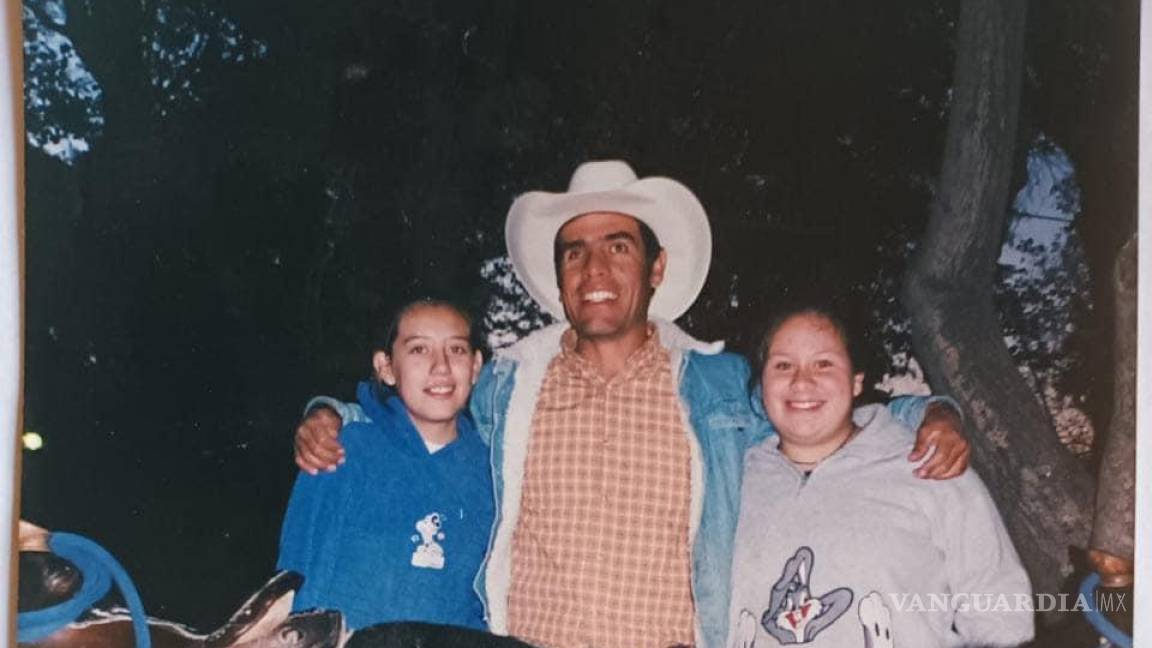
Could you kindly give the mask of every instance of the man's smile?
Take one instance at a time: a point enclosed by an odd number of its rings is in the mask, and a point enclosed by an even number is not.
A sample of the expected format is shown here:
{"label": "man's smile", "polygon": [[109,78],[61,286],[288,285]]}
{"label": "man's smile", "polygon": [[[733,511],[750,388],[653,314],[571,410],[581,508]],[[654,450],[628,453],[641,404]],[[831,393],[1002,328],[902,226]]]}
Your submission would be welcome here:
{"label": "man's smile", "polygon": [[618,294],[615,292],[607,290],[595,290],[582,294],[582,301],[589,303],[601,303],[618,299]]}
{"label": "man's smile", "polygon": [[823,405],[825,401],[813,400],[790,400],[785,402],[788,408],[808,411],[816,409]]}

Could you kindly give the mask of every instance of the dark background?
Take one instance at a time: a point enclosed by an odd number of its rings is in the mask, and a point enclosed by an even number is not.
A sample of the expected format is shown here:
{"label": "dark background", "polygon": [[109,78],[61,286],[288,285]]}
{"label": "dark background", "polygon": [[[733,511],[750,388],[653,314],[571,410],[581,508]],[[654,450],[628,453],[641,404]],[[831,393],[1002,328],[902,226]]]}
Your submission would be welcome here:
{"label": "dark background", "polygon": [[[907,335],[883,323],[905,321],[897,296],[904,265],[924,225],[944,138],[957,3],[916,0],[872,3],[819,0],[699,2],[353,1],[326,3],[260,0],[218,4],[201,0],[82,2],[68,2],[67,34],[102,88],[101,123],[89,152],[68,165],[30,146],[27,152],[27,352],[25,425],[45,437],[43,450],[23,453],[22,516],[47,527],[90,535],[116,554],[134,577],[150,613],[211,629],[272,574],[281,514],[296,471],[291,460],[291,435],[309,394],[351,395],[355,382],[368,374],[371,332],[392,308],[420,292],[447,292],[490,314],[483,326],[500,330],[499,304],[516,303],[515,290],[480,272],[484,262],[503,254],[503,218],[515,194],[531,189],[561,190],[579,161],[620,156],[642,175],[669,175],[695,190],[712,218],[715,251],[708,285],[682,323],[696,335],[747,349],[779,296],[828,283],[871,314],[879,344],[869,370],[890,369],[890,351],[908,350]],[[1112,79],[1135,76],[1135,42],[1117,35],[1136,3],[1115,7],[1084,1],[1038,3],[1031,14],[1018,172],[1032,143],[1043,133],[1068,151],[1084,185],[1084,216],[1076,221],[1096,307],[1081,306],[1060,387],[1080,400],[1099,428],[1110,412],[1108,294],[1098,284],[1128,223],[1123,208],[1136,183],[1103,173],[1114,166],[1131,96]],[[181,71],[191,91],[177,96],[155,82],[165,48],[176,49],[187,30],[208,35],[194,66]],[[227,56],[218,18],[224,14],[263,52],[240,61]],[[1006,303],[1006,330],[1027,332],[1028,322]],[[1052,362],[1023,350],[1021,362]]]}

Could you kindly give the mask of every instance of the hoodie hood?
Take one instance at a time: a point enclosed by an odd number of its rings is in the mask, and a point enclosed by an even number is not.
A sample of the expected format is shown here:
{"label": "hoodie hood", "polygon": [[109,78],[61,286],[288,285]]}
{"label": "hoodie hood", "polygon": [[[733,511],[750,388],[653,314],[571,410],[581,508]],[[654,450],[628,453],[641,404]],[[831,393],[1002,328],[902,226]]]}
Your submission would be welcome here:
{"label": "hoodie hood", "polygon": [[367,380],[361,382],[357,388],[357,398],[366,415],[380,428],[385,437],[402,451],[415,457],[447,455],[450,449],[461,444],[471,445],[480,443],[472,418],[466,408],[460,411],[457,418],[457,439],[436,453],[429,453],[427,445],[415,427],[404,403],[395,390],[375,381]]}
{"label": "hoodie hood", "polygon": [[855,408],[853,412],[853,423],[862,431],[849,441],[842,450],[848,456],[875,458],[886,458],[908,454],[914,442],[914,434],[902,423],[895,419],[887,407],[878,403]]}
{"label": "hoodie hood", "polygon": [[[566,321],[561,321],[538,330],[507,347],[497,351],[497,356],[521,363],[541,362],[545,365],[560,351],[562,335],[572,326]],[[716,355],[724,350],[724,341],[704,342],[694,338],[674,323],[663,319],[651,319],[650,321],[655,327],[662,345],[671,351],[677,356],[687,351],[692,351],[705,355]]]}
{"label": "hoodie hood", "polygon": [[357,400],[367,417],[371,420],[378,420],[382,416],[386,416],[384,404],[390,399],[398,395],[394,389],[376,380],[366,380],[359,383],[356,390]]}
{"label": "hoodie hood", "polygon": [[[852,414],[853,422],[860,431],[841,448],[825,459],[837,458],[837,462],[851,458],[863,458],[869,461],[885,460],[894,456],[905,455],[911,450],[914,442],[914,433],[894,417],[885,405],[873,404],[855,408]],[[766,447],[783,458],[783,453],[779,450],[780,438],[778,434],[764,441]],[[763,413],[762,405],[756,411]]]}

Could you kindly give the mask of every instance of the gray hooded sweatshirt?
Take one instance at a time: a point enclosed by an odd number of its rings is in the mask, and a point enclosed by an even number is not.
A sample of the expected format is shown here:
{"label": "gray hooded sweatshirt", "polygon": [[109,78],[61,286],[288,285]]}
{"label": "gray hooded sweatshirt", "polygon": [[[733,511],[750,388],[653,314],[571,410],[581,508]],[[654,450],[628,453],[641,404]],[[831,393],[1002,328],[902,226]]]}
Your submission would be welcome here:
{"label": "gray hooded sweatshirt", "polygon": [[729,645],[740,648],[801,644],[817,647],[924,648],[965,644],[1016,645],[1032,638],[1031,586],[994,504],[980,478],[971,470],[955,479],[940,481],[918,479],[906,459],[914,437],[881,406],[864,406],[853,413],[861,432],[806,475],[780,453],[778,437],[769,438],[746,453],[741,505],[733,562]]}

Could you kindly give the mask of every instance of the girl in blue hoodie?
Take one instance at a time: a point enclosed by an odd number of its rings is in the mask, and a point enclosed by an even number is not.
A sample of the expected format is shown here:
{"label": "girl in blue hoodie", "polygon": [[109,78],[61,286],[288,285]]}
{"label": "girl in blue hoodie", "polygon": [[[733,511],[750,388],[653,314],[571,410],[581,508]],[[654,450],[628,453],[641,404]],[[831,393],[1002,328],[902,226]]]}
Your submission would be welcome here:
{"label": "girl in blue hoodie", "polygon": [[306,582],[295,597],[294,609],[327,608],[342,611],[351,630],[391,621],[417,621],[485,629],[481,603],[472,586],[486,550],[495,511],[487,447],[478,436],[465,406],[483,360],[472,342],[471,321],[466,313],[446,302],[421,299],[400,309],[372,362],[377,380],[360,384],[357,398],[372,422],[347,424],[340,433],[349,458],[342,470],[317,475],[299,474],[283,522],[278,567],[303,573]]}

